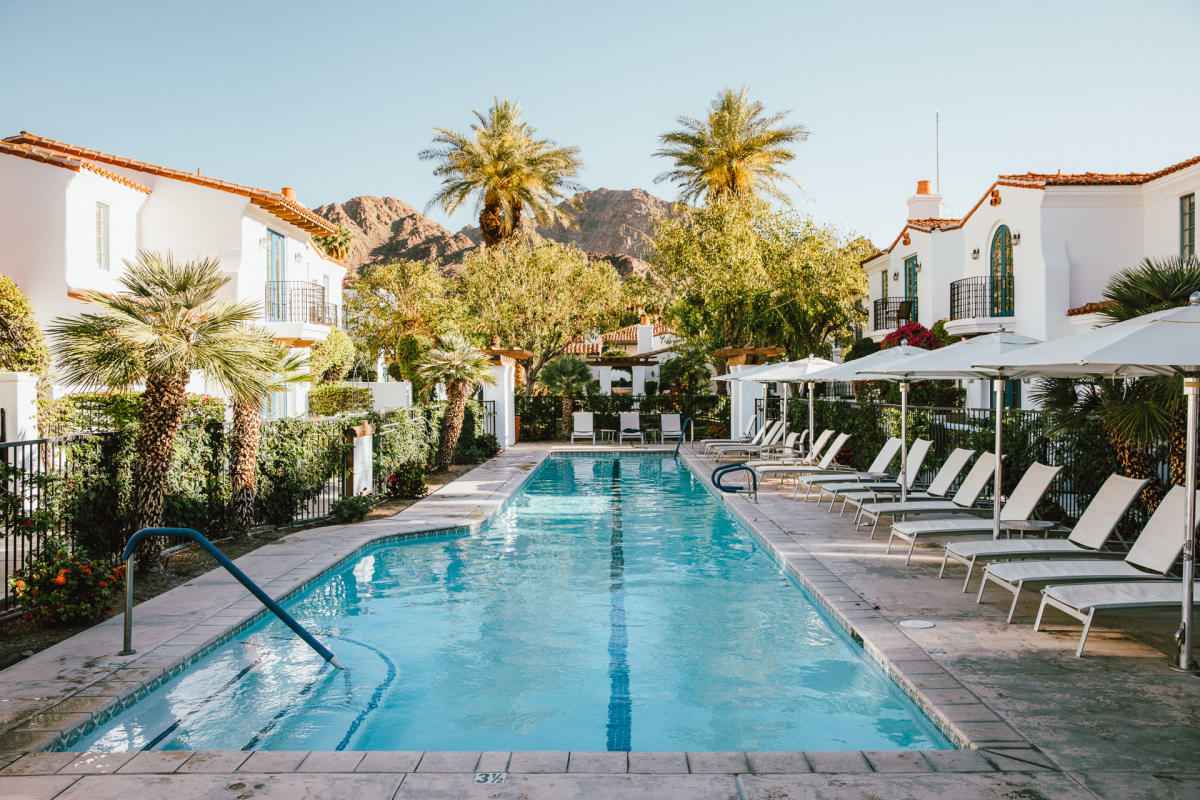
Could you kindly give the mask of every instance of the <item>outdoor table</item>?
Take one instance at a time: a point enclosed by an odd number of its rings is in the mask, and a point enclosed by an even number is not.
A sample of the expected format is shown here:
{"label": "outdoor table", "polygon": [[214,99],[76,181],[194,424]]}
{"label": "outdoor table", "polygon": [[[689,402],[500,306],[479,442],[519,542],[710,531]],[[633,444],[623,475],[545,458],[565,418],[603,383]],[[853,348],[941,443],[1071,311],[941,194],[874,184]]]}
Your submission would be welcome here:
{"label": "outdoor table", "polygon": [[648,443],[661,443],[661,430],[659,429],[650,428],[643,431],[644,434]]}
{"label": "outdoor table", "polygon": [[598,443],[613,443],[615,439],[616,429],[609,429],[597,428],[595,432]]}

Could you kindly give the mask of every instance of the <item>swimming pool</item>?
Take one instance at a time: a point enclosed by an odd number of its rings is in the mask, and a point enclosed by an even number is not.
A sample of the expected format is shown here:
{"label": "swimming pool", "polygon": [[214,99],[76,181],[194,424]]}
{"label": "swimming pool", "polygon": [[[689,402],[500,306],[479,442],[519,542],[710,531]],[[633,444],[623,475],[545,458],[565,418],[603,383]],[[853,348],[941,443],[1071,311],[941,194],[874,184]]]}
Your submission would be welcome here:
{"label": "swimming pool", "polygon": [[191,749],[422,750],[816,750],[945,749],[952,745],[847,634],[829,619],[684,462],[656,453],[556,454],[545,461],[497,517],[477,532],[377,544],[330,572],[284,605],[348,667],[331,669],[278,621],[262,619],[69,747],[73,750]]}

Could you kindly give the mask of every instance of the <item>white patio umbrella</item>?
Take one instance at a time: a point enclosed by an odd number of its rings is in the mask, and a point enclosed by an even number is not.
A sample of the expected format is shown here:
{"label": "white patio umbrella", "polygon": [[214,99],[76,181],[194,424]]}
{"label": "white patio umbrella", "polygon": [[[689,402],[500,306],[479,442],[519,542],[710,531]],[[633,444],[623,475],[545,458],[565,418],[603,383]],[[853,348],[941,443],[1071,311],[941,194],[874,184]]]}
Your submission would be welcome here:
{"label": "white patio umbrella", "polygon": [[979,363],[1004,364],[1010,352],[1037,344],[1038,340],[1001,331],[996,333],[974,337],[936,350],[929,351],[894,366],[880,370],[886,376],[910,381],[921,379],[991,379],[995,393],[995,462],[993,482],[993,536],[999,539],[1002,478],[1002,417],[1005,381],[1009,374],[1004,366],[981,368],[974,366]]}
{"label": "white patio umbrella", "polygon": [[1191,657],[1193,642],[1192,630],[1195,562],[1197,429],[1197,413],[1200,402],[1200,292],[1194,292],[1187,305],[1148,314],[1028,348],[1003,359],[980,359],[978,366],[985,369],[1003,367],[1010,375],[1071,377],[1082,376],[1117,378],[1157,375],[1182,377],[1187,406],[1187,416],[1185,485],[1187,494],[1183,554],[1183,575],[1181,641],[1177,670],[1192,672],[1196,669]]}
{"label": "white patio umbrella", "polygon": [[[760,382],[756,376],[760,373],[780,365],[778,362],[777,363],[757,365],[735,372],[728,372],[722,375],[714,377],[712,380],[733,382],[734,381],[751,381]],[[767,390],[765,381],[763,384],[762,390],[764,397]],[[765,407],[763,420],[765,426]]]}
{"label": "white patio umbrella", "polygon": [[[747,379],[762,382],[780,382],[786,386],[791,383],[804,382],[808,375],[836,366],[835,362],[811,355],[807,358],[767,365],[766,370],[756,370],[753,377]],[[810,411],[809,440],[811,445],[813,432],[812,427],[813,413],[811,383],[809,383],[809,407]],[[789,393],[785,387],[782,412],[786,435],[787,407]],[[744,372],[734,379],[741,380]]]}
{"label": "white patio umbrella", "polygon": [[[813,383],[818,382],[835,382],[868,379],[863,373],[877,371],[885,367],[899,365],[907,360],[927,353],[926,350],[902,344],[809,375],[807,379],[809,392],[809,419],[810,443],[813,436]],[[902,501],[907,501],[907,405],[908,381],[887,375],[882,376],[873,374],[869,378],[896,381],[900,382],[901,398],[901,457],[900,484]]]}

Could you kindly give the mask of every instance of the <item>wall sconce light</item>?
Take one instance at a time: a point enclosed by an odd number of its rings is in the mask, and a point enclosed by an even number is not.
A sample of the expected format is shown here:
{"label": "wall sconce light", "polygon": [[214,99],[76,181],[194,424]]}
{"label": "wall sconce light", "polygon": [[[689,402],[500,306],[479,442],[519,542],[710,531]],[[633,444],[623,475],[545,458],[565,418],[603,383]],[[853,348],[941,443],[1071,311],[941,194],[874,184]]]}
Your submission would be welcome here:
{"label": "wall sconce light", "polygon": [[980,249],[975,247],[972,251],[971,256],[972,260],[978,260],[980,256]]}
{"label": "wall sconce light", "polygon": [[921,264],[918,260],[914,265],[914,269],[917,273],[921,271]]}
{"label": "wall sconce light", "polygon": [[894,281],[898,281],[899,277],[899,275],[898,271],[893,271],[892,274],[892,280]]}
{"label": "wall sconce light", "polygon": [[267,245],[267,237],[263,237],[259,239],[258,244],[260,248],[265,249]]}
{"label": "wall sconce light", "polygon": [[294,254],[294,261],[298,263],[302,260],[302,255],[299,251]]}
{"label": "wall sconce light", "polygon": [[1012,244],[1015,246],[1020,244],[1021,240],[1021,234],[1018,232],[1014,232],[1012,235]]}

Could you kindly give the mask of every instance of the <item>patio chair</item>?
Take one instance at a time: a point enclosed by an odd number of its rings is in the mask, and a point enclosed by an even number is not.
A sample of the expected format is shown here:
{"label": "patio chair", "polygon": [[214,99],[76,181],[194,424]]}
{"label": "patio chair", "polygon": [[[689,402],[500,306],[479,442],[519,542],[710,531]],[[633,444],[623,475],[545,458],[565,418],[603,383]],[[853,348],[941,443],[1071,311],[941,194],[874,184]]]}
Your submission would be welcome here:
{"label": "patio chair", "polygon": [[760,478],[765,478],[770,475],[776,475],[780,477],[797,476],[809,472],[822,472],[827,471],[842,448],[850,438],[849,434],[842,433],[838,435],[825,450],[819,461],[815,464],[799,463],[785,463],[764,465],[754,470]]}
{"label": "patio chair", "polygon": [[826,474],[818,473],[798,476],[797,481],[808,488],[804,499],[809,501],[814,488],[820,489],[824,484],[847,483],[873,479],[880,480],[891,476],[886,470],[891,461],[899,454],[901,440],[897,437],[892,437],[885,441],[873,461],[866,470],[856,471],[851,468],[840,468],[835,463],[830,473]]}
{"label": "patio chair", "polygon": [[[909,490],[907,500],[928,499],[947,499],[955,481],[973,455],[975,451],[957,447],[946,459],[926,488],[913,491],[917,469],[910,470]],[[840,513],[844,514],[848,504],[856,507],[855,520],[856,526],[860,523],[864,506],[871,503],[895,500],[894,495],[901,494],[899,484],[847,493],[843,496],[843,505]]]}
{"label": "patio chair", "polygon": [[[799,443],[800,439],[797,439],[797,443],[793,448],[795,454],[791,455],[783,454],[773,460],[769,463],[784,464],[814,464],[823,455],[824,449],[835,432],[831,429],[825,429],[816,439],[814,446],[809,449],[805,455],[799,455],[800,447]],[[807,436],[806,432],[802,432],[799,436]]]}
{"label": "patio chair", "polygon": [[640,426],[640,416],[638,412],[621,412],[619,418],[619,444],[623,444],[626,439],[633,440],[637,440],[643,444],[645,443],[644,435]]}
{"label": "patio chair", "polygon": [[596,443],[596,435],[594,425],[594,416],[593,412],[578,411],[573,413],[573,427],[570,438],[572,445],[577,438],[586,439],[590,439],[593,445]]}
{"label": "patio chair", "polygon": [[[1050,485],[1062,470],[1062,466],[1054,467],[1035,462],[1029,466],[1000,511],[1001,528],[1006,523],[1028,521]],[[890,531],[886,553],[890,553],[892,544],[897,537],[909,543],[905,564],[909,564],[918,539],[929,536],[992,532],[994,522],[992,518],[977,517],[968,519],[909,520],[894,522]]]}
{"label": "patio chair", "polygon": [[742,443],[757,444],[761,442],[770,427],[766,425],[758,426],[756,419],[755,426],[758,430],[754,435],[738,438],[717,438],[701,439],[700,444],[701,453],[705,453],[712,447],[716,445],[727,444],[737,444]]}
{"label": "patio chair", "polygon": [[769,426],[762,440],[757,444],[752,443],[746,444],[717,444],[710,447],[709,451],[713,456],[714,460],[719,461],[727,456],[740,455],[751,455],[759,453],[764,448],[776,445],[783,438],[784,426],[784,421],[776,421]]}
{"label": "patio chair", "polygon": [[[1182,608],[1182,595],[1181,582],[1162,580],[1150,581],[1131,581],[1079,584],[1053,585],[1044,588],[1040,605],[1034,625],[1034,630],[1040,630],[1045,609],[1048,605],[1084,623],[1075,655],[1081,658],[1096,611],[1123,610],[1138,608]],[[1193,599],[1193,605],[1200,605],[1200,594],[1196,594]]]}
{"label": "patio chair", "polygon": [[665,444],[668,439],[673,439],[682,441],[683,435],[681,424],[680,414],[676,413],[660,413],[660,441]]}
{"label": "patio chair", "polygon": [[1010,623],[1022,592],[1027,586],[1078,582],[1170,579],[1168,574],[1183,548],[1181,529],[1185,527],[1186,489],[1176,485],[1166,495],[1145,525],[1124,560],[1106,559],[1037,560],[994,562],[985,567],[976,602],[980,602],[989,583],[1011,592],[1013,596],[1007,619]]}
{"label": "patio chair", "polygon": [[[869,494],[872,499],[876,499],[883,493],[900,493],[900,477],[897,470],[897,475],[887,479],[865,480],[858,481],[823,483],[818,485],[819,495],[829,495],[830,504],[827,510],[831,512],[838,499],[843,499],[842,513],[844,513],[849,497],[853,495]],[[917,438],[908,451],[907,465],[909,478],[907,483],[909,490],[913,488],[932,444],[932,440]]]}
{"label": "patio chair", "polygon": [[745,462],[747,466],[753,466],[778,463],[799,457],[798,452],[804,432],[790,432],[784,438],[782,443],[766,447],[762,447],[757,454],[760,458]]}
{"label": "patio chair", "polygon": [[976,505],[984,489],[991,480],[994,473],[994,454],[989,452],[981,455],[963,481],[958,490],[950,499],[923,498],[911,499],[905,502],[888,502],[863,504],[860,509],[860,519],[869,517],[873,520],[869,539],[873,538],[880,518],[886,516],[894,521],[915,514],[944,514],[967,513],[979,514],[983,509]]}
{"label": "patio chair", "polygon": [[951,561],[963,564],[967,569],[961,591],[966,591],[975,565],[980,560],[1009,560],[1033,557],[1046,558],[1073,557],[1077,558],[1098,557],[1115,557],[1119,554],[1101,550],[1117,525],[1148,481],[1129,478],[1114,473],[1105,481],[1082,514],[1067,538],[986,540],[968,539],[951,541],[945,545],[939,577],[943,575],[947,564]]}

